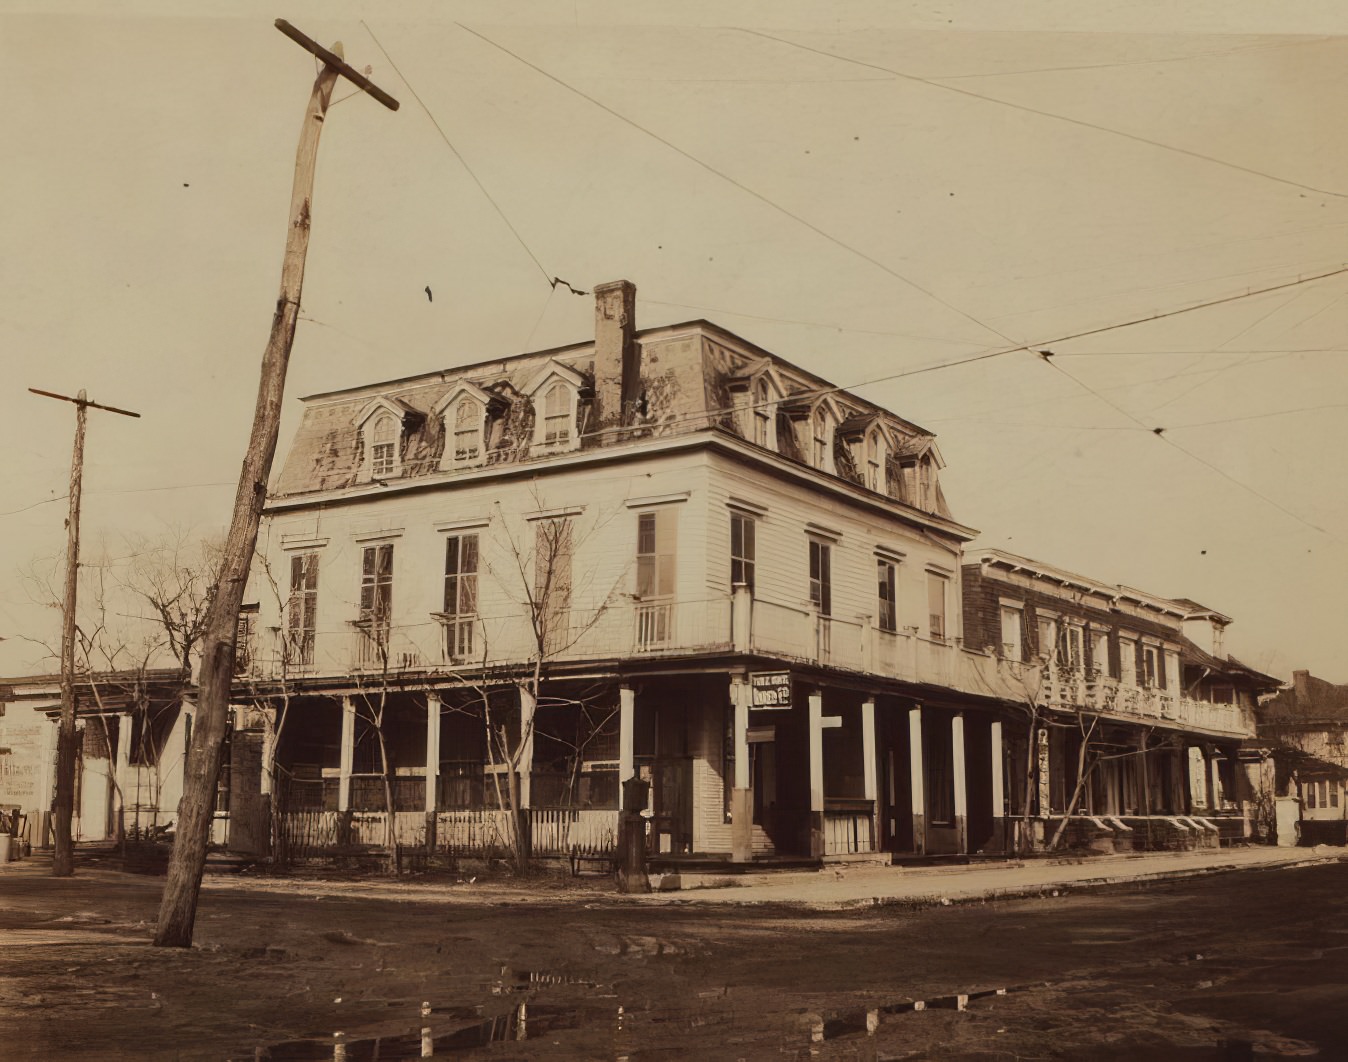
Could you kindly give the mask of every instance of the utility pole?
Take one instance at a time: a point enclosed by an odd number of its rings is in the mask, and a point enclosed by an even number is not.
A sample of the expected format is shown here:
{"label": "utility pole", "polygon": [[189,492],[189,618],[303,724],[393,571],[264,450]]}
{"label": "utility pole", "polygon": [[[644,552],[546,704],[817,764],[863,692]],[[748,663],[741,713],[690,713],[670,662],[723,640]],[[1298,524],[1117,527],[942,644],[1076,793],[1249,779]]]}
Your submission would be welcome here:
{"label": "utility pole", "polygon": [[307,104],[298,146],[280,288],[269,340],[263,357],[257,402],[215,593],[207,612],[203,636],[196,718],[185,767],[184,788],[154,942],[156,946],[190,947],[214,806],[215,788],[227,735],[237,619],[254,553],[267,484],[275,452],[285,380],[299,310],[311,222],[311,201],[318,143],[337,77],[342,76],[394,111],[399,103],[346,63],[340,43],[327,50],[280,18],[275,27],[323,63]]}
{"label": "utility pole", "polygon": [[67,526],[68,539],[63,604],[63,620],[61,646],[61,709],[58,733],[55,814],[54,826],[56,838],[52,875],[59,877],[72,876],[74,868],[72,829],[76,743],[76,709],[74,689],[74,654],[79,556],[79,531],[87,409],[91,407],[139,419],[140,414],[90,401],[83,389],[74,397],[29,387],[31,393],[72,403],[76,406],[77,414],[70,481]]}

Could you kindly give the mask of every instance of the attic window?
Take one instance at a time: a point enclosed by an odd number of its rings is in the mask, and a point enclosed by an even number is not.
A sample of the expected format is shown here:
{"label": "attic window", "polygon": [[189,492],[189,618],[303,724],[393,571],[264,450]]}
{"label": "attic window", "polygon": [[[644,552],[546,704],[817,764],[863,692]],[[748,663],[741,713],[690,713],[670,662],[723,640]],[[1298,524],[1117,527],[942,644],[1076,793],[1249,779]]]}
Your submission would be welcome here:
{"label": "attic window", "polygon": [[814,412],[811,422],[812,426],[811,463],[814,467],[823,470],[827,470],[829,449],[829,418],[827,412],[822,403]]}
{"label": "attic window", "polygon": [[866,435],[864,473],[866,486],[873,491],[883,491],[884,485],[882,458],[882,443],[879,431],[874,429]]}
{"label": "attic window", "polygon": [[482,459],[484,447],[485,408],[473,398],[463,396],[456,404],[454,413],[452,438],[453,460],[455,465],[467,465],[479,463]]}
{"label": "attic window", "polygon": [[398,440],[399,432],[397,422],[393,416],[385,414],[377,417],[370,435],[371,443],[371,476],[378,478],[392,477],[398,473]]}
{"label": "attic window", "polygon": [[573,414],[572,390],[559,380],[551,385],[545,393],[543,415],[543,443],[547,446],[564,446],[570,442],[572,436]]}
{"label": "attic window", "polygon": [[770,446],[771,430],[773,418],[770,404],[769,387],[766,379],[760,377],[756,382],[753,389],[753,404],[752,408],[753,432],[752,438],[754,443],[765,448]]}

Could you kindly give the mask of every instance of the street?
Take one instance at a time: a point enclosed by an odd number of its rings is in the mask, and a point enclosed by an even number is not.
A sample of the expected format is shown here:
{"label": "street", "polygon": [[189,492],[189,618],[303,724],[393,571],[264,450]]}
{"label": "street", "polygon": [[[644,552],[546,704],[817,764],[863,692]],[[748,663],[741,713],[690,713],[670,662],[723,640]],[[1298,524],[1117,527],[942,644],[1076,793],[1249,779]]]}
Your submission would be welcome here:
{"label": "street", "polygon": [[82,864],[73,879],[55,880],[36,860],[0,872],[0,1058],[346,1059],[475,1056],[504,1059],[1214,1059],[1293,1056],[1348,1057],[1348,865],[1342,862],[1291,869],[1247,870],[1159,884],[991,903],[810,913],[780,905],[635,904],[613,895],[605,878],[441,882],[433,902],[420,882],[213,878],[207,883],[192,951],[149,947],[162,879],[128,875],[105,864]]}

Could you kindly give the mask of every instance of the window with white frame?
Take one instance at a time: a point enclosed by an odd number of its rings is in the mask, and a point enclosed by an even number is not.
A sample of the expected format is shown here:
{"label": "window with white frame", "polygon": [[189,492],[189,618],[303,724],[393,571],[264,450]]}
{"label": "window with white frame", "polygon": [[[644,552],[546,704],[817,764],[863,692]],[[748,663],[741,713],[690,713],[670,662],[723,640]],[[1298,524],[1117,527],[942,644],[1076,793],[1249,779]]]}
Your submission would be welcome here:
{"label": "window with white frame", "polygon": [[537,623],[536,634],[545,653],[559,653],[571,644],[570,617],[572,590],[573,522],[567,518],[540,519],[535,526],[534,573],[534,598],[532,602]]}
{"label": "window with white frame", "polygon": [[877,586],[878,626],[880,630],[891,633],[897,632],[897,565],[892,561],[879,556],[877,560]]}
{"label": "window with white frame", "polygon": [[831,563],[832,547],[830,543],[811,538],[809,542],[809,601],[821,616],[827,617],[831,615]]}
{"label": "window with white frame", "polygon": [[676,591],[677,557],[676,547],[677,511],[669,507],[638,513],[637,542],[637,615],[636,645],[638,649],[652,649],[667,645],[673,636],[673,619],[674,597]]}
{"label": "window with white frame", "polygon": [[564,446],[570,443],[573,432],[572,409],[572,391],[564,382],[556,381],[548,387],[545,393],[543,407],[543,441],[546,446]]}
{"label": "window with white frame", "polygon": [[929,614],[929,632],[932,639],[937,641],[944,640],[947,635],[947,590],[948,578],[941,574],[929,571],[927,575]]}
{"label": "window with white frame", "polygon": [[741,585],[754,588],[756,548],[756,521],[748,514],[732,511],[730,515],[730,552],[731,564],[730,577],[732,587]]}
{"label": "window with white frame", "polygon": [[1119,677],[1122,683],[1129,686],[1134,686],[1138,684],[1139,665],[1137,655],[1137,644],[1134,638],[1127,637],[1120,635],[1119,640],[1119,654],[1120,658]]}
{"label": "window with white frame", "polygon": [[770,446],[773,412],[770,403],[770,395],[768,381],[761,377],[754,383],[752,403],[753,441],[758,445],[766,448]]}
{"label": "window with white frame", "polygon": [[872,491],[883,492],[885,486],[884,482],[882,464],[882,449],[880,433],[874,429],[867,434],[865,442],[865,466],[864,470],[865,484]]}
{"label": "window with white frame", "polygon": [[1083,630],[1081,624],[1068,620],[1059,625],[1059,665],[1064,668],[1079,669],[1084,666],[1084,653]]}
{"label": "window with white frame", "polygon": [[1092,627],[1091,634],[1091,657],[1090,664],[1093,671],[1099,676],[1110,674],[1110,664],[1108,632],[1097,627]]}
{"label": "window with white frame", "polygon": [[1001,655],[1008,660],[1019,661],[1023,659],[1023,609],[1017,606],[1002,604],[1000,608],[1001,636]]}
{"label": "window with white frame", "polygon": [[286,635],[283,653],[283,665],[303,667],[313,665],[315,644],[318,585],[318,553],[309,552],[292,555],[290,559],[290,591],[286,611]]}
{"label": "window with white frame", "polygon": [[535,450],[545,452],[575,450],[580,445],[578,418],[580,392],[585,379],[580,373],[565,363],[549,360],[523,391],[533,402],[534,419],[531,445]]}
{"label": "window with white frame", "polygon": [[830,442],[829,433],[829,416],[824,406],[820,404],[815,410],[811,419],[811,432],[812,436],[811,451],[811,464],[816,468],[823,470],[828,469],[828,459]]}
{"label": "window with white frame", "polygon": [[447,536],[443,602],[443,620],[445,627],[447,657],[453,661],[466,660],[472,656],[474,648],[474,633],[478,609],[479,542],[477,534],[459,534]]}
{"label": "window with white frame", "polygon": [[370,443],[370,474],[377,479],[394,476],[398,471],[398,446],[400,433],[397,419],[392,414],[384,413],[378,415],[368,430],[368,436]]}
{"label": "window with white frame", "polygon": [[1160,647],[1151,645],[1144,645],[1142,649],[1142,673],[1144,685],[1149,688],[1165,687],[1164,674]]}
{"label": "window with white frame", "polygon": [[393,543],[382,543],[363,547],[358,626],[364,636],[360,644],[360,656],[364,664],[387,665],[392,609],[393,568]]}
{"label": "window with white frame", "polygon": [[480,463],[483,459],[486,412],[483,406],[474,399],[465,395],[458,400],[454,407],[452,439],[453,463],[457,465],[468,465]]}

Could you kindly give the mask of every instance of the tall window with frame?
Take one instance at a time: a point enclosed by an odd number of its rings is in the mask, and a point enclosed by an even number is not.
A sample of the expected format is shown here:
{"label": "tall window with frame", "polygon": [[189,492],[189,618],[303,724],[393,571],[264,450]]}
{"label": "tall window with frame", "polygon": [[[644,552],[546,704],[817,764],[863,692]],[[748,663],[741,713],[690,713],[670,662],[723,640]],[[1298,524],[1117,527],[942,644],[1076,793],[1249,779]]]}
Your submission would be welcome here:
{"label": "tall window with frame", "polygon": [[878,625],[880,630],[890,633],[897,633],[897,565],[892,561],[877,557],[878,611]]}
{"label": "tall window with frame", "polygon": [[770,443],[770,429],[772,421],[772,411],[769,404],[769,389],[767,381],[761,378],[755,383],[753,391],[753,440],[757,445],[767,448]]}
{"label": "tall window with frame", "polygon": [[363,548],[359,624],[366,637],[364,648],[378,655],[368,663],[382,663],[387,651],[392,611],[393,565],[393,543],[381,543]]}
{"label": "tall window with frame", "polygon": [[1072,622],[1063,622],[1059,627],[1059,663],[1061,667],[1076,670],[1081,668],[1084,663],[1083,632],[1081,624]]}
{"label": "tall window with frame", "polygon": [[1142,672],[1144,685],[1148,688],[1156,688],[1163,685],[1163,675],[1159,648],[1151,645],[1144,645],[1142,649]]}
{"label": "tall window with frame", "polygon": [[1001,605],[1000,610],[1001,638],[1001,649],[1003,658],[1014,661],[1023,661],[1023,611],[1020,607]]}
{"label": "tall window with frame", "polygon": [[932,641],[944,641],[947,634],[947,588],[948,578],[935,572],[927,572],[929,615],[929,631]]}
{"label": "tall window with frame", "polygon": [[443,609],[446,657],[452,662],[463,661],[472,657],[474,649],[474,630],[477,619],[478,599],[479,544],[477,534],[449,535],[446,540],[446,552]]}
{"label": "tall window with frame", "polygon": [[573,533],[571,519],[540,519],[535,526],[534,583],[533,611],[537,625],[535,632],[539,647],[547,655],[559,653],[569,646],[571,638],[570,626],[572,583]]}
{"label": "tall window with frame", "polygon": [[480,404],[469,397],[462,397],[455,406],[453,437],[452,442],[455,462],[465,464],[475,463],[481,459],[482,451],[482,440],[485,416]]}
{"label": "tall window with frame", "polygon": [[821,617],[831,617],[831,560],[832,544],[815,539],[809,539],[809,601]]}
{"label": "tall window with frame", "polygon": [[638,650],[666,646],[673,636],[673,614],[676,583],[676,542],[677,512],[668,507],[638,514],[637,535],[637,620],[636,641]]}
{"label": "tall window with frame", "polygon": [[388,414],[383,414],[377,417],[371,431],[371,475],[375,477],[385,477],[395,475],[397,468],[398,423],[394,417]]}
{"label": "tall window with frame", "polygon": [[290,593],[287,605],[286,636],[283,652],[283,665],[302,667],[312,666],[314,660],[318,583],[318,553],[303,553],[291,555],[290,574]]}
{"label": "tall window with frame", "polygon": [[811,419],[812,434],[811,462],[814,467],[822,470],[827,468],[827,457],[829,450],[828,427],[828,414],[821,404],[815,410]]}
{"label": "tall window with frame", "polygon": [[571,419],[571,391],[563,382],[555,382],[549,387],[544,396],[543,411],[544,424],[543,433],[544,444],[548,446],[564,446],[571,441],[572,428]]}
{"label": "tall window with frame", "polygon": [[732,587],[743,585],[752,590],[755,584],[756,522],[750,515],[732,511],[730,515],[730,552],[731,562],[730,579]]}
{"label": "tall window with frame", "polygon": [[884,481],[882,469],[881,456],[880,436],[878,431],[872,430],[866,436],[865,448],[866,464],[865,469],[866,485],[871,491],[882,492],[884,488]]}

